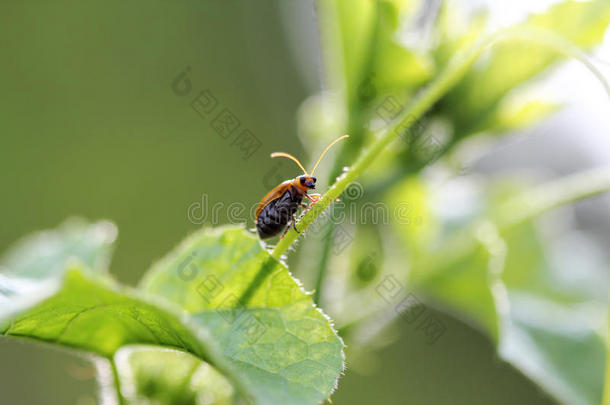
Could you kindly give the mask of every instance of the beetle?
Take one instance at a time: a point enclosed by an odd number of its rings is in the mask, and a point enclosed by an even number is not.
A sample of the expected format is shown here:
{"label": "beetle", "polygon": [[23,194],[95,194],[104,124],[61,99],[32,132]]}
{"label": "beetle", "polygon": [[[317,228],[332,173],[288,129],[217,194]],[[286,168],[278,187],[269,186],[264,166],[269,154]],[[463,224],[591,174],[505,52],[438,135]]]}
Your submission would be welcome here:
{"label": "beetle", "polygon": [[303,166],[297,158],[290,154],[282,152],[275,152],[271,154],[271,158],[280,157],[284,157],[292,160],[300,167],[304,174],[283,182],[274,188],[261,199],[257,206],[256,213],[256,227],[258,235],[262,239],[274,237],[285,229],[290,222],[298,233],[295,224],[295,215],[299,207],[307,207],[302,202],[303,196],[310,200],[313,205],[320,197],[320,194],[309,195],[308,191],[315,188],[316,180],[314,173],[322,158],[332,146],[341,140],[347,138],[349,135],[343,135],[332,142],[326,147],[319,157],[310,173],[305,170]]}

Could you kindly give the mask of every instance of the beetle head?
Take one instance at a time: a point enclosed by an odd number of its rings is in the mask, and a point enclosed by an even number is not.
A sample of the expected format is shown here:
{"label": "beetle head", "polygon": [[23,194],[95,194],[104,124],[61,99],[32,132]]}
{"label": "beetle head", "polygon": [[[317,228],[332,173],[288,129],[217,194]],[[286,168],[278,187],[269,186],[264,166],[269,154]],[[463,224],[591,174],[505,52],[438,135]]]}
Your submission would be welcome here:
{"label": "beetle head", "polygon": [[302,189],[315,189],[316,178],[312,176],[304,175],[297,177],[298,182]]}

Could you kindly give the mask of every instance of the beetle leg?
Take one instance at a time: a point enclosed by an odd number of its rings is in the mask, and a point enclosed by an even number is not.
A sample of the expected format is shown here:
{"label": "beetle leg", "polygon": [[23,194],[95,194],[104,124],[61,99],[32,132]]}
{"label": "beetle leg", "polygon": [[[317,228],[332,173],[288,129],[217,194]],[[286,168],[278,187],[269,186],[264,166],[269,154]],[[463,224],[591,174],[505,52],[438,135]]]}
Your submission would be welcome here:
{"label": "beetle leg", "polygon": [[302,233],[297,229],[296,225],[296,221],[294,221],[292,225],[292,227],[298,234]]}
{"label": "beetle leg", "polygon": [[308,195],[310,194],[305,194],[306,197],[313,203],[315,203],[320,200],[321,196],[321,194],[314,194]]}
{"label": "beetle leg", "polygon": [[[310,194],[312,195],[307,194],[307,198],[313,203],[315,203],[321,199],[322,195],[320,194]],[[338,198],[334,200],[336,201],[334,202],[338,202],[341,200]]]}
{"label": "beetle leg", "polygon": [[294,229],[298,234],[302,233],[297,229],[296,224],[296,220],[293,216],[291,223],[291,225],[287,227],[280,237],[280,240],[285,236],[290,229],[290,228]]}
{"label": "beetle leg", "polygon": [[294,217],[293,215],[292,222],[292,227],[298,234],[302,233],[297,229],[296,224],[296,213]]}

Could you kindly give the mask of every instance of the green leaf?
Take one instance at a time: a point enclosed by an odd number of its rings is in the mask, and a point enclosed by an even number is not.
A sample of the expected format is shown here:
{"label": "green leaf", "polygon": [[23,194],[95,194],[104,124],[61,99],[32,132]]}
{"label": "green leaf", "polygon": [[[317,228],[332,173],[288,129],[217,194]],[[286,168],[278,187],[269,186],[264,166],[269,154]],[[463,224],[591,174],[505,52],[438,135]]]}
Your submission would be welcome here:
{"label": "green leaf", "polygon": [[243,377],[245,386],[260,404],[316,404],[330,395],[343,368],[343,344],[332,328],[327,317],[318,309],[313,306],[311,298],[290,275],[285,267],[274,259],[262,248],[258,239],[238,227],[226,227],[214,231],[204,230],[191,236],[171,254],[150,270],[142,285],[145,290],[168,299],[188,312],[197,324],[206,326],[233,368]]}
{"label": "green leaf", "polygon": [[[120,286],[106,275],[95,273],[76,263],[70,264],[68,270],[59,275],[58,267],[47,260],[35,261],[55,271],[46,274],[40,269],[25,265],[16,270],[4,272],[1,279],[0,300],[3,304],[0,314],[0,335],[33,339],[90,352],[112,360],[117,351],[126,345],[143,344],[174,348],[190,353],[212,365],[224,375],[241,395],[248,395],[255,404],[314,404],[329,397],[343,368],[343,346],[326,317],[312,305],[311,298],[303,292],[284,266],[275,261],[260,245],[257,239],[240,228],[225,228],[217,231],[202,231],[186,241],[178,252],[167,259],[149,275],[148,289],[159,293],[180,304],[173,293],[188,301],[185,308],[192,316],[183,316],[177,306],[160,297]],[[215,275],[226,287],[225,291],[240,294],[248,306],[242,310],[232,298],[216,303],[214,309],[202,306],[204,299],[197,291],[201,285],[184,281],[182,270]],[[67,256],[29,251],[22,246],[16,250],[27,257],[47,257],[63,264],[76,256],[72,252],[86,252],[83,258],[99,257],[108,247],[108,239],[102,237],[97,249],[68,249],[55,244],[58,252],[70,252]],[[65,229],[53,234],[70,246],[91,246],[87,239],[91,227],[84,226],[81,243],[73,244],[80,237],[61,237]],[[191,254],[198,256],[184,266],[182,260]],[[12,264],[28,262],[18,260],[16,254],[10,254]],[[20,270],[27,275],[36,274],[38,279],[20,277]],[[157,287],[160,282],[167,283],[160,292]]]}
{"label": "green leaf", "polygon": [[373,69],[374,78],[372,83],[380,95],[386,95],[392,93],[405,91],[403,89],[415,89],[430,79],[434,71],[434,66],[430,58],[409,49],[398,43],[390,37],[382,37],[376,47],[375,67]]}
{"label": "green leaf", "polygon": [[375,14],[376,2],[371,1],[331,0],[329,1],[318,1],[319,11],[319,24],[323,45],[326,73],[331,88],[344,90],[346,95],[346,105],[357,98],[359,85],[364,79],[365,72],[364,66],[369,56],[369,50],[375,30]]}
{"label": "green leaf", "polygon": [[[605,282],[594,269],[587,269],[586,257],[578,262],[577,246],[571,243],[571,260],[578,271],[579,287],[561,278],[551,264],[546,246],[536,232],[533,217],[553,208],[609,189],[607,171],[592,170],[529,189],[513,183],[495,183],[494,187],[482,201],[485,208],[479,211],[480,217],[449,238],[430,237],[407,224],[395,225],[408,249],[412,267],[409,286],[424,293],[458,316],[474,322],[497,342],[499,354],[557,399],[573,404],[598,404],[602,399],[605,353],[604,340],[600,326],[605,320],[607,303],[594,294],[597,284]],[[390,200],[417,202],[425,207],[435,204],[427,200],[425,187],[411,180],[399,186]],[[422,208],[415,207],[414,212],[425,212]]]}
{"label": "green leaf", "polygon": [[[555,397],[568,403],[581,404],[598,404],[602,400],[605,346],[599,326],[604,320],[604,305],[582,291],[559,280],[548,259],[549,253],[540,239],[532,222],[527,221],[505,232],[504,239],[507,245],[506,265],[502,276],[508,292],[508,311],[503,321],[504,331],[499,348],[500,356],[512,363]],[[581,282],[598,283],[596,279],[587,276],[586,266],[582,263],[577,267]],[[570,256],[576,261],[578,255],[576,251]]]}
{"label": "green leaf", "polygon": [[[9,336],[27,337],[90,351],[105,357],[111,356],[120,346],[131,343],[152,343],[182,348],[203,357],[205,351],[201,345],[177,318],[137,298],[131,297],[136,294],[128,289],[122,289],[102,270],[107,267],[116,233],[114,225],[104,222],[89,225],[82,220],[71,220],[60,226],[57,230],[40,232],[24,239],[9,250],[2,262],[4,270],[0,277],[0,300],[2,304],[0,314],[0,333]],[[102,271],[95,272],[86,268],[84,264],[98,266]]]}
{"label": "green leaf", "polygon": [[[583,173],[563,180],[560,185],[548,184],[526,191],[511,184],[507,187],[496,184],[497,189],[486,202],[490,216],[500,226],[499,233],[490,225],[473,225],[453,241],[456,245],[434,250],[438,257],[426,260],[422,269],[414,273],[414,284],[434,297],[483,326],[497,342],[499,354],[556,398],[573,404],[596,404],[600,402],[603,388],[604,358],[604,343],[599,326],[602,322],[605,303],[586,293],[596,288],[575,288],[560,280],[548,261],[549,254],[537,234],[531,217],[519,216],[519,221],[509,226],[509,213],[517,210],[518,216],[528,212],[539,214],[544,211],[536,208],[544,206],[548,209],[600,189],[597,179],[606,179],[605,186],[607,190],[607,177],[590,170],[585,179]],[[597,272],[587,272],[582,263],[578,267],[581,283],[589,275]],[[601,281],[593,277],[588,282],[594,284]],[[494,320],[498,333],[493,333]]]}
{"label": "green leaf", "polygon": [[[398,235],[405,246],[407,246],[410,260],[416,262],[437,239],[441,230],[439,224],[438,218],[436,218],[432,210],[431,203],[431,194],[425,183],[415,176],[412,176],[402,181],[391,189],[388,193],[386,197],[392,211],[396,214],[397,219],[392,225],[397,228]],[[417,264],[413,270],[417,272]],[[425,222],[425,226],[420,226]]]}
{"label": "green leaf", "polygon": [[477,41],[484,35],[488,20],[487,14],[483,13],[467,17],[464,9],[458,2],[443,2],[440,8],[435,28],[437,47],[431,50],[438,66],[446,66],[454,55],[460,49],[474,46]]}
{"label": "green leaf", "polygon": [[57,230],[39,232],[24,238],[13,245],[0,259],[0,326],[3,318],[9,318],[28,308],[54,293],[59,287],[66,267],[70,262],[83,264],[94,269],[100,274],[106,274],[117,233],[115,225],[106,221],[90,224],[81,219],[73,218],[60,225]]}
{"label": "green leaf", "polygon": [[509,290],[510,316],[505,319],[503,336],[498,350],[502,358],[510,362],[557,399],[569,404],[599,404],[602,398],[605,360],[605,346],[603,338],[596,329],[596,323],[587,305],[571,306],[561,305],[545,298],[520,292]]}
{"label": "green leaf", "polygon": [[537,122],[555,112],[560,107],[555,103],[546,102],[539,100],[523,101],[523,97],[519,97],[519,100],[503,100],[494,113],[490,114],[489,119],[484,125],[488,130],[496,132],[505,132],[511,130],[517,130],[525,128]]}
{"label": "green leaf", "polygon": [[182,405],[229,405],[233,403],[235,393],[231,384],[209,364],[185,352],[151,346],[128,346],[120,349],[115,356],[115,362],[120,378],[122,395],[132,404],[148,404],[152,403]]}
{"label": "green leaf", "polygon": [[206,350],[188,327],[182,324],[176,316],[132,296],[127,289],[122,290],[108,279],[93,278],[80,268],[74,267],[66,272],[62,285],[51,297],[31,308],[25,313],[13,319],[0,319],[6,321],[11,320],[0,331],[4,335],[9,336],[33,338],[51,343],[85,350],[109,358],[121,347],[128,344],[153,344],[179,348],[190,352],[202,358],[207,358]]}
{"label": "green leaf", "polygon": [[401,203],[407,210],[408,218],[393,223],[401,240],[407,248],[410,265],[409,287],[417,290],[439,306],[448,310],[483,331],[496,340],[499,336],[496,298],[491,291],[498,279],[497,265],[503,254],[502,244],[493,225],[485,223],[478,227],[475,235],[469,234],[461,240],[468,241],[468,248],[465,254],[455,255],[445,249],[441,237],[442,227],[441,218],[436,217],[431,207],[432,203],[431,194],[424,184],[415,178],[411,178],[397,185],[389,195],[389,201],[394,212],[398,214]]}
{"label": "green leaf", "polygon": [[501,305],[494,291],[500,284],[499,280],[504,252],[504,247],[495,227],[489,223],[484,223],[477,228],[477,233],[473,248],[469,249],[467,254],[454,257],[449,256],[438,260],[431,258],[423,261],[423,271],[413,273],[411,280],[412,286],[438,302],[444,307],[448,307],[450,311],[487,333],[494,341],[498,341],[500,334],[498,319]]}
{"label": "green leaf", "polygon": [[1,266],[5,267],[4,273],[30,279],[45,278],[52,276],[62,276],[68,261],[75,260],[92,269],[102,273],[107,271],[117,233],[116,226],[110,222],[102,221],[92,224],[78,218],[72,218],[60,225],[57,230],[37,232],[24,238],[13,245],[2,257]]}

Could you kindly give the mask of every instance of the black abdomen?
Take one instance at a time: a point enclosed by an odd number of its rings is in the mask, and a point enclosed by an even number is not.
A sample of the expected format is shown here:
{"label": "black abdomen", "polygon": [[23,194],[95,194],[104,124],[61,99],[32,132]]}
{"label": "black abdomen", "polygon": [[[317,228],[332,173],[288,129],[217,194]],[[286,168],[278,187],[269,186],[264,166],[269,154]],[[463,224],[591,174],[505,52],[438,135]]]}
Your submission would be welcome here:
{"label": "black abdomen", "polygon": [[261,239],[271,238],[282,232],[291,220],[298,209],[303,197],[292,185],[281,197],[271,202],[262,209],[257,219],[257,231]]}

